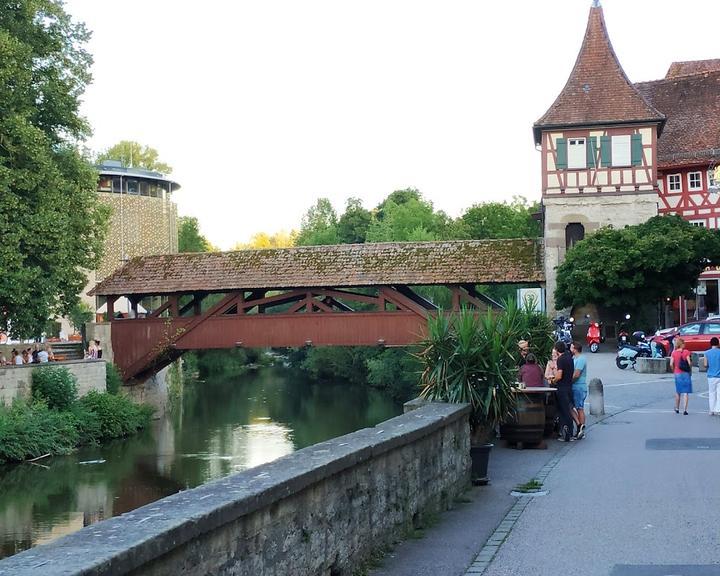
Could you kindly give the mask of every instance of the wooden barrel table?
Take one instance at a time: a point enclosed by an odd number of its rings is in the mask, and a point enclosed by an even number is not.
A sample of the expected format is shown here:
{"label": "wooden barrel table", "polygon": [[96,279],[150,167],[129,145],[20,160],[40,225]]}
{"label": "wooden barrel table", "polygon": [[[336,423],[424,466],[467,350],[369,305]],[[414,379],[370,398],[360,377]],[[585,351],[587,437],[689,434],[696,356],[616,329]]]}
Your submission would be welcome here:
{"label": "wooden barrel table", "polygon": [[517,444],[519,448],[526,444],[531,445],[537,445],[542,443],[546,427],[546,396],[557,389],[546,387],[531,387],[522,389],[514,387],[513,391],[517,397],[517,405],[515,415],[500,427],[501,437],[511,444]]}

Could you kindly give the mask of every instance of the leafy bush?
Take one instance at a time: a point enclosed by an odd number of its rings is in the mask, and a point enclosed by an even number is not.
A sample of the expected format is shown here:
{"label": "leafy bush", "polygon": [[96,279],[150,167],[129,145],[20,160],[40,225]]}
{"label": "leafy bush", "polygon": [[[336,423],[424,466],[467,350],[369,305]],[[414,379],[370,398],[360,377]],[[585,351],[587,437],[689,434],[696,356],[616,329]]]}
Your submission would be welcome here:
{"label": "leafy bush", "polygon": [[47,367],[43,367],[34,370],[32,376],[32,397],[35,399],[42,399],[46,401],[49,408],[60,410],[67,410],[77,398],[77,389],[76,380],[73,374],[66,368]]}
{"label": "leafy bush", "polygon": [[411,354],[410,349],[402,347],[403,348],[388,348],[384,350],[377,356],[366,361],[368,371],[367,380],[370,385],[376,388],[384,390],[395,400],[403,402],[412,398],[420,392],[419,381],[419,375],[422,369],[420,363],[416,357]]}
{"label": "leafy bush", "polygon": [[106,391],[110,394],[117,395],[122,385],[122,379],[118,370],[116,366],[111,363],[106,363]]}
{"label": "leafy bush", "polygon": [[80,402],[76,402],[66,414],[76,428],[78,435],[77,445],[92,444],[99,443],[103,438],[100,419],[96,413],[91,410],[84,404]]}
{"label": "leafy bush", "polygon": [[307,350],[306,356],[299,367],[314,379],[325,381],[341,381],[359,385],[365,384],[368,377],[368,360],[377,356],[380,352],[379,348],[343,346],[335,346],[331,347],[313,347]]}
{"label": "leafy bush", "polygon": [[15,401],[10,408],[0,407],[0,462],[15,461],[20,461],[40,456],[46,454],[66,454],[72,451],[80,438],[73,418],[68,412],[60,412],[50,409],[44,401],[35,401],[29,404],[22,401]]}
{"label": "leafy bush", "polygon": [[148,406],[135,404],[125,396],[92,391],[79,400],[79,404],[88,411],[94,413],[98,420],[101,440],[127,436],[148,425],[153,412],[152,408]]}

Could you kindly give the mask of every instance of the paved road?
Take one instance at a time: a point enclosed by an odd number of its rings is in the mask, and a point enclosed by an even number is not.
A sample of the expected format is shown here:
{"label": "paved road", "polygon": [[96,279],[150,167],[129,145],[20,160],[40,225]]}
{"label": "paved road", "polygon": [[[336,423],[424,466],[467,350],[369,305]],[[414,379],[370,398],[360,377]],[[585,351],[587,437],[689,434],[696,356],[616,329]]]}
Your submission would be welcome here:
{"label": "paved road", "polygon": [[[720,418],[707,416],[707,390],[705,374],[694,374],[695,393],[691,399],[689,416],[677,415],[672,410],[674,387],[671,375],[644,375],[616,369],[612,352],[588,356],[589,376],[604,380],[606,416],[602,419],[592,418],[587,438],[567,446],[553,441],[547,451],[516,451],[497,445],[490,460],[492,486],[472,489],[469,502],[443,515],[438,525],[428,531],[424,538],[401,543],[371,575],[379,576],[484,574],[488,576],[566,574],[632,576],[720,574]],[[549,494],[534,499],[519,499],[509,494],[516,484],[540,476]]]}

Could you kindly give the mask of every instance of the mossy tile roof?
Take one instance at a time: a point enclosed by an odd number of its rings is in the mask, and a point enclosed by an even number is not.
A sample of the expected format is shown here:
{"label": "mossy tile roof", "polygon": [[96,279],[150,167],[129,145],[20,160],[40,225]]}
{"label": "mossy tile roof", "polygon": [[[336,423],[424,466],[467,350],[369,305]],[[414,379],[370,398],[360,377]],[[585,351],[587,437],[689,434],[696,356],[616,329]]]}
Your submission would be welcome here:
{"label": "mossy tile roof", "polygon": [[284,249],[248,250],[229,252],[189,253],[140,257],[134,258],[95,287],[90,295],[155,295],[199,291],[220,292],[233,290],[262,288],[273,289],[308,287],[356,287],[380,285],[430,285],[453,284],[535,283],[544,281],[542,241],[531,239],[461,241],[359,244],[298,247]]}

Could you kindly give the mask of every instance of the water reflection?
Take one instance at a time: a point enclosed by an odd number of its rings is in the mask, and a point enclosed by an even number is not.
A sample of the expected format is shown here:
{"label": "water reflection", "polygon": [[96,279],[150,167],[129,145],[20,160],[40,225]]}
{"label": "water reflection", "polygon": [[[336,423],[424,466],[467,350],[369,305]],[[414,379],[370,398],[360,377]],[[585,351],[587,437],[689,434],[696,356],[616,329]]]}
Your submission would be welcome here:
{"label": "water reflection", "polygon": [[210,480],[273,460],[297,449],[383,421],[399,413],[401,408],[379,392],[368,388],[314,383],[293,372],[280,369],[266,369],[240,378],[217,379],[186,384],[182,405],[173,416],[153,423],[153,428],[133,438],[99,447],[86,448],[74,454],[0,469],[0,557],[8,556],[38,544],[47,542],[105,518],[118,515],[178,491],[196,486]]}

